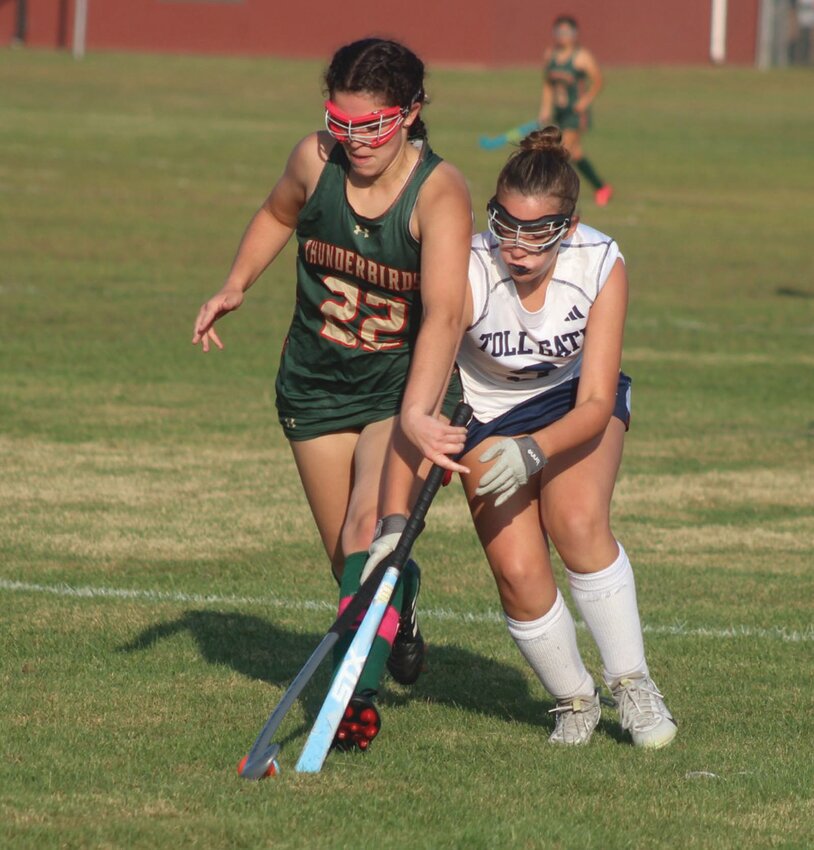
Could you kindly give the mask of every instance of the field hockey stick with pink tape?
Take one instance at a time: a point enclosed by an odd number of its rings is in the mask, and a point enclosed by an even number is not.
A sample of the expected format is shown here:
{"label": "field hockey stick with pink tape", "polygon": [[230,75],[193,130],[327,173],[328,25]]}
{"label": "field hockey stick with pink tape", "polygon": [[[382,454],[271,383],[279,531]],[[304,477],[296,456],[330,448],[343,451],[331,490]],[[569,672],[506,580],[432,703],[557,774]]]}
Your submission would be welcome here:
{"label": "field hockey stick with pink tape", "polygon": [[368,607],[387,569],[387,564],[378,565],[351,600],[345,609],[335,621],[288,688],[257,737],[250,751],[238,765],[238,773],[243,779],[259,780],[280,772],[276,758],[281,749],[280,744],[274,743],[272,739],[282,721],[322,662],[330,653],[334,645]]}
{"label": "field hockey stick with pink tape", "polygon": [[[377,568],[384,566],[385,571],[372,602],[330,685],[326,698],[313,726],[296,767],[297,772],[313,773],[321,770],[349,702],[353,694],[403,568],[414,544],[424,527],[424,521],[433,500],[442,484],[446,470],[435,464],[429,473],[395,549]],[[472,416],[472,408],[461,402],[456,408],[451,419],[451,425],[465,426]]]}

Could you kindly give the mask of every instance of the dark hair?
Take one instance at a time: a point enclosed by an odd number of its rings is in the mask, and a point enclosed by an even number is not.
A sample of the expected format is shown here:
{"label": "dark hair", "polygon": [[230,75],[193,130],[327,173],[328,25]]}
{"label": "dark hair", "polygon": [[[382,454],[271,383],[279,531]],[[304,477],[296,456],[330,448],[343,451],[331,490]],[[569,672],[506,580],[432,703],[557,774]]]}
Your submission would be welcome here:
{"label": "dark hair", "polygon": [[497,183],[497,190],[517,191],[526,196],[546,195],[560,199],[562,212],[570,215],[574,212],[579,194],[580,184],[578,176],[569,161],[570,155],[562,143],[562,134],[559,128],[553,125],[532,132],[521,141],[519,148],[512,154],[500,173]]}
{"label": "dark hair", "polygon": [[574,17],[567,15],[561,15],[554,19],[553,25],[556,29],[557,26],[565,24],[571,27],[575,30],[579,29],[577,21]]}
{"label": "dark hair", "polygon": [[[427,99],[424,87],[424,64],[411,50],[396,41],[372,37],[359,40],[344,46],[336,51],[324,76],[325,87],[330,98],[338,91],[351,92],[365,92],[380,96],[391,106],[411,107],[415,103],[425,103]],[[419,114],[409,129],[409,138],[426,138],[426,128]]]}

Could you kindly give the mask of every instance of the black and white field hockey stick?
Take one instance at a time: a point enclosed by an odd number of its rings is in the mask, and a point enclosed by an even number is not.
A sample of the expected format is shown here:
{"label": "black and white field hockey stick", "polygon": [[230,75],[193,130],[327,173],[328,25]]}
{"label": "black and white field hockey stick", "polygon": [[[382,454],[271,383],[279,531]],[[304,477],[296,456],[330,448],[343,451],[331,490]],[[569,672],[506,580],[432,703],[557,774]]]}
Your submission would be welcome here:
{"label": "black and white field hockey stick", "polygon": [[334,622],[286,691],[257,737],[249,753],[238,766],[238,773],[243,779],[258,780],[277,772],[276,757],[280,750],[280,744],[272,743],[272,738],[289,710],[340,637],[347,631],[370,604],[387,569],[387,565],[383,563],[378,565]]}
{"label": "black and white field hockey stick", "polygon": [[[325,700],[310,733],[296,767],[297,772],[319,772],[329,751],[348,704],[356,688],[371,648],[403,568],[414,544],[424,527],[424,521],[431,504],[442,483],[446,470],[438,465],[433,465],[421,490],[395,550],[377,566],[385,566],[386,570],[373,600],[332,682]],[[451,425],[462,426],[468,423],[472,414],[472,408],[462,402],[456,408],[451,419]]]}

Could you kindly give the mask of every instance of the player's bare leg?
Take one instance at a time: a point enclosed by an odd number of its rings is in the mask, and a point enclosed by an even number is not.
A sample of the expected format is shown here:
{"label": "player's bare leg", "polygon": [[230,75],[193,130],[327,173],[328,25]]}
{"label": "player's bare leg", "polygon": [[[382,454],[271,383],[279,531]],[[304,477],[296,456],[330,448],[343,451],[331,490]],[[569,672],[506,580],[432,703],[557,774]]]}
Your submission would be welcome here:
{"label": "player's bare leg", "polygon": [[582,145],[581,131],[574,129],[564,129],[563,134],[563,143],[570,155],[573,164],[590,184],[594,192],[594,199],[598,206],[606,206],[612,198],[613,188],[608,184],[604,182],[584,153]]}
{"label": "player's bare leg", "polygon": [[583,744],[588,742],[599,720],[600,709],[594,681],[585,668],[578,650],[574,623],[554,580],[545,533],[540,519],[539,480],[533,479],[498,508],[492,504],[493,496],[479,497],[474,493],[478,482],[488,467],[477,459],[501,437],[484,440],[461,461],[473,471],[463,480],[476,528],[495,577],[510,632],[518,647],[544,686],[557,699],[555,729],[549,740],[559,744]]}
{"label": "player's bare leg", "polygon": [[579,130],[567,129],[562,130],[562,140],[563,144],[569,152],[571,159],[575,164],[583,158],[583,152],[581,140],[581,135]]}
{"label": "player's bare leg", "polygon": [[614,416],[602,436],[590,443],[554,458],[546,468],[541,503],[542,515],[552,539],[566,565],[573,598],[599,649],[603,662],[605,679],[612,691],[619,707],[622,726],[629,731],[636,745],[656,748],[668,745],[676,735],[676,724],[649,672],[646,661],[633,572],[625,550],[613,537],[609,523],[610,503],[621,458],[625,429],[622,422]]}
{"label": "player's bare leg", "polygon": [[482,442],[461,460],[472,472],[462,479],[476,529],[494,575],[503,608],[507,616],[520,620],[534,620],[551,609],[557,595],[557,589],[552,572],[548,548],[539,516],[539,481],[532,480],[501,506],[495,508],[493,496],[479,497],[474,494],[479,481],[491,464],[482,464],[478,459],[488,448],[503,438],[493,437]]}
{"label": "player's bare leg", "polygon": [[574,449],[551,458],[542,473],[540,503],[541,516],[552,541],[569,569],[578,572],[591,572],[601,569],[616,558],[618,547],[610,527],[610,504],[622,455],[625,425],[614,416],[603,434],[593,440]]}
{"label": "player's bare leg", "polygon": [[[422,457],[420,452],[406,437],[399,428],[393,430],[391,449],[384,475],[382,502],[380,506],[380,515],[396,513],[408,516],[432,465],[429,461]],[[449,423],[448,418],[443,415],[439,415],[439,420]]]}
{"label": "player's bare leg", "polygon": [[290,441],[291,447],[306,497],[337,581],[341,578],[345,555],[342,548],[342,530],[348,511],[353,483],[353,457],[360,437],[355,431],[342,431],[309,440]]}
{"label": "player's bare leg", "polygon": [[290,441],[291,447],[305,493],[325,549],[337,580],[341,579],[344,562],[344,554],[341,541],[342,529],[347,516],[353,482],[354,455],[359,439],[359,433],[346,431],[329,434],[304,441]]}
{"label": "player's bare leg", "polygon": [[[403,599],[398,628],[387,664],[388,669],[395,680],[404,685],[414,684],[425,666],[426,646],[418,625],[417,614],[417,602],[421,581],[421,571],[415,560],[410,559],[402,573]],[[428,474],[431,464],[397,427],[394,431],[386,468],[380,517],[407,517]],[[445,422],[450,421],[441,414],[440,419]]]}
{"label": "player's bare leg", "polygon": [[368,549],[373,538],[380,505],[384,472],[396,419],[392,417],[366,426],[360,434],[353,462],[353,487],[348,506],[347,516],[342,533],[342,547],[347,554]]}
{"label": "player's bare leg", "polygon": [[305,441],[291,441],[291,446],[303,486],[323,543],[337,578],[341,578],[345,554],[369,547],[375,526],[381,486],[381,477],[394,420],[390,418],[367,426],[359,433],[352,431],[337,432]]}

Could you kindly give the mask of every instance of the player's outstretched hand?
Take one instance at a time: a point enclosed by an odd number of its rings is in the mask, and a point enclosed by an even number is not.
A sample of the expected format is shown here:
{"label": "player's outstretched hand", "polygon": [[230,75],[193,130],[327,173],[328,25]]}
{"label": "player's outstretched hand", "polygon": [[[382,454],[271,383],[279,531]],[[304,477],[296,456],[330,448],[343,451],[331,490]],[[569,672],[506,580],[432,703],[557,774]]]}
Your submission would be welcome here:
{"label": "player's outstretched hand", "polygon": [[204,303],[200,310],[195,322],[192,341],[194,345],[201,343],[203,352],[208,352],[211,343],[221,350],[225,347],[214,328],[215,322],[224,315],[240,307],[244,298],[244,293],[240,291],[230,290],[220,292]]}
{"label": "player's outstretched hand", "polygon": [[403,412],[401,418],[401,427],[407,437],[422,453],[431,462],[451,471],[461,473],[469,473],[469,469],[451,459],[450,455],[454,456],[460,454],[464,447],[467,431],[466,427],[454,427],[430,415],[419,413],[412,414]]}

